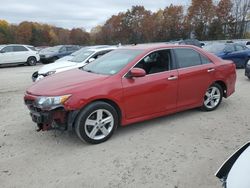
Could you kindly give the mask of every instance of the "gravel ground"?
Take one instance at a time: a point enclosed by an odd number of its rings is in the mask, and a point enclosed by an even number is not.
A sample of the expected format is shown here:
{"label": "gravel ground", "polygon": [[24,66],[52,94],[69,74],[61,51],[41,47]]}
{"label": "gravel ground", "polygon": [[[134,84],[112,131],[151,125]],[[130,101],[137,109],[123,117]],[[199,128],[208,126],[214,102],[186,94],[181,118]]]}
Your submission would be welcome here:
{"label": "gravel ground", "polygon": [[33,67],[23,66],[11,67],[0,68],[0,112],[1,116],[0,133],[0,187],[7,187],[30,188],[37,187],[82,187],[93,188],[97,187],[108,188],[126,187],[179,188],[210,188],[221,187],[219,180],[214,177],[214,173],[226,158],[240,146],[249,140],[250,128],[250,94],[250,82],[244,75],[244,70],[237,70],[237,88],[235,94],[222,102],[221,106],[214,112],[202,112],[196,109],[187,111],[141,123],[137,123],[123,128],[119,128],[110,140],[100,145],[89,145],[82,142],[73,133],[56,131],[44,132],[35,132],[36,126],[31,120],[29,113],[23,102],[23,95],[27,87],[31,84],[31,74],[40,67]]}

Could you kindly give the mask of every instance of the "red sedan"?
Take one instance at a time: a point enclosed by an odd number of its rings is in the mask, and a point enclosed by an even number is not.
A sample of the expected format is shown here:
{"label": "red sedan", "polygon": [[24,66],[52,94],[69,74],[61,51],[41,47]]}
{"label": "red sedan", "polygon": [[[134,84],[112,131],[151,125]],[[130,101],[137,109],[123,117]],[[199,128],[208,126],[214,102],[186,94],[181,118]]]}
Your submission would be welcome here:
{"label": "red sedan", "polygon": [[125,126],[132,123],[146,120],[188,109],[199,107],[206,111],[211,111],[217,108],[220,104],[223,97],[229,97],[235,90],[236,72],[233,62],[223,60],[196,47],[190,46],[185,46],[160,44],[154,45],[139,45],[121,48],[105,55],[84,67],[53,75],[32,85],[27,91],[24,98],[25,102],[29,109],[33,121],[37,123],[39,130],[48,130],[52,128],[58,128],[68,130],[74,129],[81,140],[95,144],[103,142],[110,138],[119,125]]}

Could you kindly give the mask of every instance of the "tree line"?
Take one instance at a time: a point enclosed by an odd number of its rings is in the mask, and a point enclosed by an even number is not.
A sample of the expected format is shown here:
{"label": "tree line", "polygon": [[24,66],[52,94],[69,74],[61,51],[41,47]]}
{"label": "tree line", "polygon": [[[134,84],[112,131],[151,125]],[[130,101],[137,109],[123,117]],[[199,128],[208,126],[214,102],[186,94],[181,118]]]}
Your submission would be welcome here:
{"label": "tree line", "polygon": [[11,24],[4,20],[0,20],[0,44],[13,43],[30,44],[36,46],[48,45],[67,44],[89,45],[90,44],[116,44],[120,43],[124,44],[167,41],[188,38],[196,38],[199,40],[208,40],[245,38],[249,38],[250,34],[247,30],[247,24],[250,19],[250,0],[221,0],[217,1],[209,0],[192,0],[190,6],[186,7],[172,4],[155,12],[145,9],[144,6],[134,6],[125,12],[121,12],[116,15],[112,15],[103,25],[99,25],[93,28],[88,32],[81,28],[66,29],[46,24],[25,21],[17,25]]}

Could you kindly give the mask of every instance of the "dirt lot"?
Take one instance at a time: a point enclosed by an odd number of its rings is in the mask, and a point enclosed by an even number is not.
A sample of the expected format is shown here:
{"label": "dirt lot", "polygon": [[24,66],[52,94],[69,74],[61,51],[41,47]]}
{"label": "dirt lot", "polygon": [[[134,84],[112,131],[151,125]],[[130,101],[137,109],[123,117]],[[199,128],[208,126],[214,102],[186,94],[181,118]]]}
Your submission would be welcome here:
{"label": "dirt lot", "polygon": [[214,173],[223,161],[237,148],[249,140],[250,130],[250,81],[243,74],[244,70],[237,70],[237,91],[233,96],[225,100],[217,110],[209,113],[200,111],[196,109],[157,119],[120,128],[109,141],[99,145],[89,145],[81,142],[73,133],[53,131],[49,132],[35,132],[36,126],[31,120],[28,111],[23,103],[23,95],[27,87],[31,84],[31,75],[39,66],[33,67],[21,66],[15,67],[0,68],[0,112],[1,116],[0,133],[0,187],[61,187],[100,187],[105,188],[116,187],[189,188],[210,188],[221,187],[219,181],[214,177]]}

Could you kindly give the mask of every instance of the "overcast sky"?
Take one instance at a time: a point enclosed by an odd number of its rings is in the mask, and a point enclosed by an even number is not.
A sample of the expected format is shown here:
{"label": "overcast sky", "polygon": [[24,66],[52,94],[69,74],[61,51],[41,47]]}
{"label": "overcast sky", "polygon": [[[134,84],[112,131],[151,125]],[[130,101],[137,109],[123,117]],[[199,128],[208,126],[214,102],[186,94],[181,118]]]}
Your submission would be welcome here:
{"label": "overcast sky", "polygon": [[112,15],[125,11],[130,8],[134,5],[143,5],[147,10],[155,11],[161,8],[164,8],[172,3],[175,4],[187,6],[191,0],[185,0],[181,1],[175,0],[132,0],[69,0],[0,0],[0,19],[6,20],[10,23],[19,23],[23,21],[31,21],[43,23],[48,23],[56,26],[70,29],[76,27],[84,28],[89,31],[92,28],[97,25],[102,24]]}

